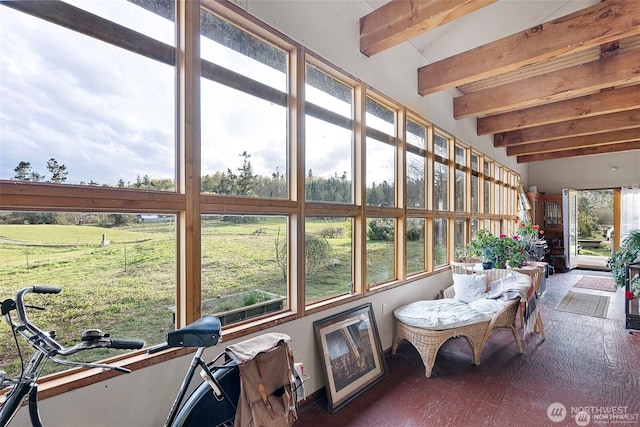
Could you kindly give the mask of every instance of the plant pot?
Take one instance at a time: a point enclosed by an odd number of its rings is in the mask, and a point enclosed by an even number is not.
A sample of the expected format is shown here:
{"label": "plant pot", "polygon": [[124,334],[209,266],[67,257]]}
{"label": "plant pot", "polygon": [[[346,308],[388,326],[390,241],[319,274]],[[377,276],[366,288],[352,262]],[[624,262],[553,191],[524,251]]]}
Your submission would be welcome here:
{"label": "plant pot", "polygon": [[[257,290],[253,290],[202,301],[201,305],[202,309],[201,311],[202,315],[211,314],[219,318],[222,326],[271,313],[279,311],[283,309],[286,297],[263,291]],[[247,300],[253,299],[246,296],[258,295],[258,301],[251,304],[247,304]],[[171,307],[174,317],[174,325],[175,323],[175,307]]]}

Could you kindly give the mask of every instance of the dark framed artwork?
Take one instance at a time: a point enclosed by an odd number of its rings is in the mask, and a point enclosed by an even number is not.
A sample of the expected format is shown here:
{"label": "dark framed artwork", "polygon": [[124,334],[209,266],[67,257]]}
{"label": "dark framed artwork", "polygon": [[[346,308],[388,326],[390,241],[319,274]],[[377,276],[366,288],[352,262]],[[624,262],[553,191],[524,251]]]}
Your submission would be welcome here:
{"label": "dark framed artwork", "polygon": [[334,412],[340,409],[351,400],[383,378],[386,374],[386,366],[371,303],[314,322],[314,329],[324,367],[328,401],[328,411]]}

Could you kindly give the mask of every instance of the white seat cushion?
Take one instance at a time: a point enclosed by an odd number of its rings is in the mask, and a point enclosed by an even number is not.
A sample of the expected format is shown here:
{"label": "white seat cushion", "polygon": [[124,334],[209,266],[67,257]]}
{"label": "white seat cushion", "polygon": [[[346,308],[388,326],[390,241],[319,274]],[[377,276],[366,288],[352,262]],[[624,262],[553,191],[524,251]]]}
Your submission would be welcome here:
{"label": "white seat cushion", "polygon": [[474,309],[491,316],[503,308],[508,302],[507,300],[495,299],[485,298],[481,298],[472,302],[467,304]]}
{"label": "white seat cushion", "polygon": [[449,298],[444,299],[420,301],[414,302],[399,308],[394,311],[394,315],[398,320],[407,325],[424,329],[443,330],[490,320],[492,316],[482,312],[461,301]]}

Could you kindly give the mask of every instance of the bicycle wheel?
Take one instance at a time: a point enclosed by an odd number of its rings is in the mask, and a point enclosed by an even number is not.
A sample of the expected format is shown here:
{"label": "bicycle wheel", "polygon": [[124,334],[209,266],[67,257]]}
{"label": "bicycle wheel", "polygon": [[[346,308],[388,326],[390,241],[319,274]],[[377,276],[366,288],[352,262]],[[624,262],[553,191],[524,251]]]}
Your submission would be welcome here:
{"label": "bicycle wheel", "polygon": [[233,427],[237,404],[240,392],[240,385],[239,370],[237,366],[230,361],[214,372],[214,376],[220,386],[226,394],[217,399],[210,385],[204,381],[194,390],[178,413],[172,427],[201,427],[205,426],[218,427]]}

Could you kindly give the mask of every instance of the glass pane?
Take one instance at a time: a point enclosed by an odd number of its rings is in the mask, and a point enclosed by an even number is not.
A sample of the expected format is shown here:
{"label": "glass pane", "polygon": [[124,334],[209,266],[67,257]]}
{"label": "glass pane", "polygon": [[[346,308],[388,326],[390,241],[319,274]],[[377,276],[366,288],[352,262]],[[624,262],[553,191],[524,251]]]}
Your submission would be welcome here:
{"label": "glass pane", "polygon": [[305,100],[332,112],[352,120],[353,116],[353,89],[345,84],[335,79],[327,74],[308,64],[306,65],[305,96]]}
{"label": "glass pane", "polygon": [[314,118],[306,115],[306,166],[308,171],[305,178],[306,194],[306,201],[323,201],[343,203],[349,203],[353,202],[352,169],[352,132],[348,130]]}
{"label": "glass pane", "polygon": [[471,174],[471,183],[470,181],[471,189],[471,212],[475,213],[479,213],[479,177]]}
{"label": "glass pane", "polygon": [[448,262],[447,257],[447,219],[441,218],[435,218],[433,222],[434,224],[434,243],[433,241],[434,249],[434,265],[437,267],[445,264]]}
{"label": "glass pane", "polygon": [[501,187],[498,183],[494,183],[494,212],[495,214],[499,214],[503,213],[501,209]]}
{"label": "glass pane", "polygon": [[306,274],[305,287],[305,300],[308,304],[348,293],[352,290],[353,276],[353,244],[352,240],[353,218],[305,218],[305,270]]}
{"label": "glass pane", "polygon": [[[287,185],[287,113],[286,108],[202,78],[201,108],[203,116],[201,129],[202,147],[201,161],[202,183],[202,192],[206,193],[281,198],[288,198]],[[224,103],[219,101],[224,98]]]}
{"label": "glass pane", "polygon": [[491,201],[491,196],[490,192],[491,186],[491,182],[487,180],[483,180],[484,190],[484,204],[483,202],[484,213],[488,213],[486,214],[492,213],[491,204],[490,199]]}
{"label": "glass pane", "polygon": [[158,0],[152,2],[145,0],[111,0],[107,2],[103,2],[92,0],[64,0],[68,3],[91,13],[102,17],[170,45],[174,44],[175,29],[174,25],[175,13],[174,1]]}
{"label": "glass pane", "polygon": [[454,192],[455,190],[454,198],[455,196],[454,204],[455,204],[454,208],[456,212],[463,212],[465,209],[465,181],[466,175],[464,171],[457,169],[455,171],[455,175]]}
{"label": "glass pane", "polygon": [[424,149],[426,149],[427,130],[425,126],[417,123],[411,120],[407,120],[406,123],[407,128],[406,131],[406,142],[414,146]]}
{"label": "glass pane", "polygon": [[465,238],[466,234],[465,229],[466,231],[466,221],[462,219],[455,219],[454,224],[454,247],[457,253],[464,248],[466,243]]}
{"label": "glass pane", "polygon": [[[3,6],[0,10],[0,33],[3,61],[0,89],[2,96],[2,143],[0,147],[0,179],[21,179],[46,182],[175,191],[175,71],[173,67]],[[172,23],[135,5],[120,8],[127,2],[97,2],[99,7],[113,19],[124,24],[131,22],[126,15],[134,10],[138,27],[174,28]]]}
{"label": "glass pane", "polygon": [[407,151],[406,154],[406,208],[425,208],[426,181],[425,177],[426,167],[426,158],[424,157]]}
{"label": "glass pane", "polygon": [[471,169],[478,172],[479,170],[479,159],[478,155],[474,154],[471,154]]}
{"label": "glass pane", "polygon": [[203,215],[201,232],[202,264],[202,314],[214,314],[220,318],[223,325],[233,323],[283,310],[288,308],[288,290],[287,283],[288,261],[287,218],[282,216],[251,216]]}
{"label": "glass pane", "polygon": [[491,175],[491,170],[490,163],[486,161],[484,161],[483,164],[483,174],[488,177],[492,176]]}
{"label": "glass pane", "polygon": [[426,221],[421,218],[407,218],[407,225],[406,238],[407,250],[406,271],[408,275],[420,272],[425,271],[426,262],[425,249],[425,239]]}
{"label": "glass pane", "polygon": [[434,153],[439,156],[445,159],[449,159],[449,140],[444,137],[440,135],[436,134],[434,144]]}
{"label": "glass pane", "polygon": [[466,151],[463,147],[456,145],[455,148],[455,163],[460,164],[458,165],[466,166]]}
{"label": "glass pane", "polygon": [[375,206],[395,206],[395,148],[391,145],[379,141],[372,138],[366,138],[366,175],[367,197],[367,204]]}
{"label": "glass pane", "polygon": [[433,186],[434,196],[434,208],[438,210],[448,210],[448,166],[442,163],[436,161],[434,164],[434,182]]}
{"label": "glass pane", "polygon": [[367,97],[366,104],[366,126],[380,131],[388,135],[395,136],[395,112],[389,108],[378,102]]}
{"label": "glass pane", "polygon": [[[305,152],[307,173],[305,178],[306,192],[306,200],[345,203],[353,203],[353,152],[352,147],[353,135],[352,122],[331,122],[331,115],[315,117],[311,109],[308,109],[305,125]],[[353,112],[353,89],[311,66],[306,65],[306,100],[325,109],[329,112],[338,114],[351,119]]]}
{"label": "glass pane", "polygon": [[395,238],[396,220],[393,218],[368,218],[367,223],[366,256],[367,273],[366,271],[366,282],[370,285],[374,285],[389,281],[396,278],[395,261]]}
{"label": "glass pane", "polygon": [[[29,318],[42,330],[55,330],[59,342],[66,346],[77,343],[80,330],[98,327],[115,338],[142,339],[150,346],[164,342],[166,331],[173,329],[173,317],[175,308],[175,242],[176,238],[175,215],[160,213],[131,214],[78,212],[0,212],[0,234],[3,238],[0,250],[2,265],[0,272],[0,294],[7,298],[13,297],[22,287],[34,284],[43,284],[60,287],[63,291],[56,295],[29,295],[27,303],[46,307],[45,311],[33,310],[28,311]],[[15,347],[8,328],[0,328],[0,367],[15,375],[18,368]],[[102,360],[105,354],[87,351],[80,354],[84,361]],[[66,369],[56,364],[48,364],[46,373]]]}
{"label": "glass pane", "polygon": [[[286,92],[288,54],[281,50],[203,10],[201,46],[203,65],[201,84],[201,154],[202,192],[207,193],[278,198],[288,198],[287,153],[287,108],[280,100],[261,98],[256,94],[267,92],[258,90],[262,84]],[[252,85],[241,83],[242,90],[237,90],[213,81],[215,69],[211,68],[210,63],[220,65],[254,81]]]}
{"label": "glass pane", "polygon": [[[287,71],[288,54],[279,48],[268,43],[216,16],[203,10],[201,16],[201,57],[205,60],[286,93],[287,89]],[[230,110],[228,118],[236,117],[238,119],[245,116],[234,116]],[[204,70],[207,65],[202,65]],[[205,120],[204,114],[201,120]]]}
{"label": "glass pane", "polygon": [[480,228],[480,222],[479,220],[474,218],[475,219],[471,219],[471,229],[470,231],[471,235],[472,240]]}

